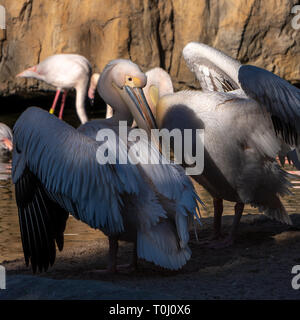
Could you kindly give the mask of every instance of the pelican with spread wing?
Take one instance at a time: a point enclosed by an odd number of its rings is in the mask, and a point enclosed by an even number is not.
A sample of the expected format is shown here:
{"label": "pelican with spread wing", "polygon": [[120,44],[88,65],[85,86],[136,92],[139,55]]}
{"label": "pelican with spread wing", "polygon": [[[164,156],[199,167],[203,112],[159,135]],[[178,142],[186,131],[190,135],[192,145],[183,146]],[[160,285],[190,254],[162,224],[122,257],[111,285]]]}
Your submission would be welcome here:
{"label": "pelican with spread wing", "polygon": [[[108,271],[117,272],[116,259],[119,239],[135,243],[134,265],[136,265],[136,257],[142,258],[165,268],[175,270],[181,268],[190,258],[191,252],[188,246],[189,236],[189,225],[196,215],[197,199],[193,186],[181,167],[171,164],[136,164],[129,162],[123,165],[119,162],[100,164],[96,157],[97,152],[104,142],[95,139],[100,129],[111,129],[118,135],[119,120],[128,121],[129,127],[133,120],[128,104],[134,115],[148,108],[142,89],[146,83],[146,78],[137,65],[128,60],[118,59],[109,63],[102,72],[98,87],[101,97],[114,108],[114,116],[110,119],[96,120],[86,123],[77,130],[43,110],[33,107],[28,109],[20,116],[13,129],[13,163],[12,174],[15,187],[24,255],[27,266],[31,261],[33,271],[46,270],[54,263],[56,254],[56,244],[61,251],[64,244],[64,232],[69,213],[91,227],[102,230],[109,237],[109,258]],[[152,147],[151,157],[161,158],[159,151],[153,146],[149,146],[147,139],[140,139],[138,152],[142,153]],[[118,148],[118,157],[128,156],[128,149],[124,142],[126,137],[120,137]],[[108,142],[107,149],[112,152],[116,148]]]}
{"label": "pelican with spread wing", "polygon": [[[157,103],[156,120],[159,128],[175,129],[204,129],[205,152],[204,159],[204,170],[202,174],[192,177],[198,182],[213,196],[214,210],[214,238],[219,240],[212,246],[221,247],[230,245],[235,241],[237,229],[245,204],[249,204],[257,208],[267,216],[283,223],[293,224],[279,197],[290,193],[289,188],[288,174],[280,168],[275,159],[282,146],[283,141],[294,149],[297,145],[300,129],[300,90],[274,74],[263,69],[248,65],[243,65],[220,51],[204,44],[192,42],[183,49],[183,56],[188,66],[196,75],[204,91],[182,91],[162,97]],[[223,208],[223,200],[236,202],[234,220],[230,234],[225,240],[219,241],[221,237],[221,223]],[[194,144],[198,136],[194,136]]]}

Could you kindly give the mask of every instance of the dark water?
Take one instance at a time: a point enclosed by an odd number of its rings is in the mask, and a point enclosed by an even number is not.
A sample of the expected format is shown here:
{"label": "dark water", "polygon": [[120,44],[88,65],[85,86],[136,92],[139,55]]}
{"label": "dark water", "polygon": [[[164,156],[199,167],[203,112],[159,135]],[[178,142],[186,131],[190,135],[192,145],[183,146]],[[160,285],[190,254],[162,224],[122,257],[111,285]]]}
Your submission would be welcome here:
{"label": "dark water", "polygon": [[[23,256],[19,227],[17,209],[15,201],[14,187],[11,181],[10,174],[11,160],[7,158],[0,158],[0,263],[6,260],[12,260]],[[39,106],[47,110],[52,106],[53,93],[49,96],[23,101],[18,99],[2,101],[1,106],[4,110],[0,117],[0,122],[3,122],[12,127],[16,120],[24,109],[32,105]],[[100,231],[92,229],[86,225],[70,216],[65,233],[65,247],[77,246],[89,241],[103,236]],[[287,210],[291,214],[296,213],[300,211],[300,179],[292,179],[294,187],[294,196],[285,197],[283,200]],[[74,107],[74,97],[70,96],[64,115],[64,120],[77,127],[79,124]],[[205,190],[197,185],[197,190],[201,198],[207,204],[207,211],[202,210],[202,216],[207,217],[213,214],[212,202],[211,198]],[[88,112],[89,118],[99,118],[104,117],[104,105],[100,107],[88,108]],[[233,214],[234,210],[234,203],[225,202],[224,209],[224,214]],[[246,205],[245,214],[253,213],[257,215],[257,210]],[[96,101],[96,106],[101,104]],[[289,170],[294,170],[290,166]]]}

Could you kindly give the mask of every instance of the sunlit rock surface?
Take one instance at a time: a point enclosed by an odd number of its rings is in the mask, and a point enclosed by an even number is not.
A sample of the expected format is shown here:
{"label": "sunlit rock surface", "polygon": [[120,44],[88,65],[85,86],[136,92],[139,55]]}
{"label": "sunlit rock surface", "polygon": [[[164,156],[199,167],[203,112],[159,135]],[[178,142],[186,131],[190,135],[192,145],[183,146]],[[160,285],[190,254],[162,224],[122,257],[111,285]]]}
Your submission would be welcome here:
{"label": "sunlit rock surface", "polygon": [[127,1],[105,0],[55,0],[51,1],[35,0],[2,0],[1,3],[6,7],[7,19],[7,30],[0,35],[0,95],[10,95],[22,90],[31,91],[51,88],[44,84],[33,80],[16,79],[15,75],[26,68],[37,63],[50,55],[57,53],[78,53],[87,57],[91,62],[95,71],[100,71],[109,60],[120,57],[129,58],[136,62],[145,70],[155,66],[160,66],[170,72],[176,89],[197,86],[193,76],[186,67],[181,54],[183,47],[190,41],[200,41],[213,46],[242,61],[265,68],[294,83],[300,83],[300,31],[292,28],[291,21],[295,15],[291,13],[291,8],[299,2],[295,0],[276,0],[272,1],[252,0],[167,0],[135,0]]}

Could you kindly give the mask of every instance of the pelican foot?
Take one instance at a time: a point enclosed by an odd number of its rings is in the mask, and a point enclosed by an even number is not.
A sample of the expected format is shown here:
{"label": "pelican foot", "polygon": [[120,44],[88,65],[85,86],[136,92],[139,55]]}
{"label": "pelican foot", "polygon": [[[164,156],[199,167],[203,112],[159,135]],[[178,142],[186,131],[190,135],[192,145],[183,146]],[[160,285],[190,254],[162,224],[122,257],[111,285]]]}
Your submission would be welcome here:
{"label": "pelican foot", "polygon": [[207,246],[208,248],[215,249],[220,249],[227,248],[233,246],[234,242],[234,238],[231,236],[229,236],[225,238],[225,239],[217,241],[214,241]]}
{"label": "pelican foot", "polygon": [[118,265],[115,267],[109,267],[106,269],[96,269],[88,271],[89,273],[106,274],[114,274],[121,273],[128,274],[136,271],[138,267],[132,264],[124,264],[122,265]]}
{"label": "pelican foot", "polygon": [[116,274],[118,272],[116,268],[108,268],[106,269],[98,269],[90,270],[87,272],[92,273],[101,274],[105,275],[110,274]]}
{"label": "pelican foot", "polygon": [[118,265],[117,267],[117,271],[121,273],[131,273],[137,271],[137,266],[133,264],[124,264],[122,265]]}
{"label": "pelican foot", "polygon": [[219,241],[224,239],[225,237],[225,235],[220,233],[218,234],[214,234],[209,237],[203,239],[198,241],[199,245],[205,246],[209,247],[212,243],[219,242]]}

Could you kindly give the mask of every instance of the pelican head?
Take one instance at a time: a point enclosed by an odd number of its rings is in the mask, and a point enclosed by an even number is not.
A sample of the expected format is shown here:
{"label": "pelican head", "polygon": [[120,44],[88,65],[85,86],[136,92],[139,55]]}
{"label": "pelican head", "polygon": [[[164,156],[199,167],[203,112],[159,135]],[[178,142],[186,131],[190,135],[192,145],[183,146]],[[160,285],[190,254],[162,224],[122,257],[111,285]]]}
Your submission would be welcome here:
{"label": "pelican head", "polygon": [[101,96],[105,101],[108,104],[113,108],[116,113],[123,114],[128,112],[129,110],[139,126],[139,127],[149,131],[149,124],[150,122],[152,127],[156,127],[153,115],[144,95],[142,88],[144,88],[147,82],[147,77],[136,64],[129,60],[123,59],[118,59],[112,61],[106,66],[101,74],[98,84],[98,90]]}

